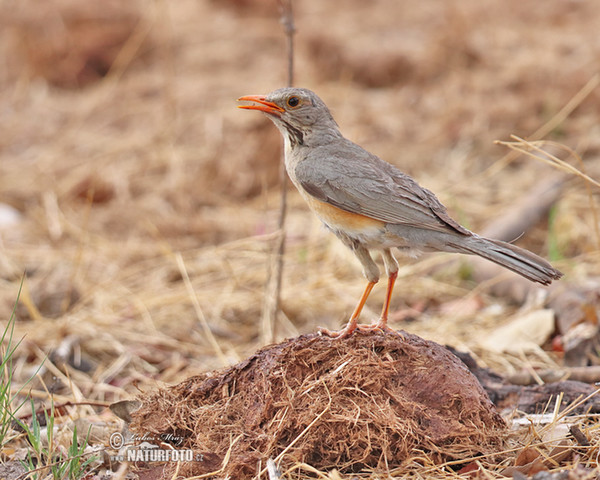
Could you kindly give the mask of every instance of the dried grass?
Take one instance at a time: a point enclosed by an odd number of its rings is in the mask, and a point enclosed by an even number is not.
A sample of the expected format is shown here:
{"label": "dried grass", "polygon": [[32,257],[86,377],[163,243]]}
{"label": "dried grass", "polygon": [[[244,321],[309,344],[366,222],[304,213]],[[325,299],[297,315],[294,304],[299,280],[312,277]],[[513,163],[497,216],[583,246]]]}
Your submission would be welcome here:
{"label": "dried grass", "polygon": [[133,413],[132,430],[140,437],[166,438],[170,435],[183,439],[177,448],[190,448],[207,459],[183,465],[181,472],[185,475],[206,475],[215,471],[215,464],[222,466],[218,475],[249,479],[261,473],[256,469],[262,459],[271,458],[286,468],[297,462],[308,464],[320,470],[336,469],[346,472],[359,472],[369,468],[377,470],[398,468],[418,452],[434,463],[492,453],[502,449],[505,425],[480,385],[461,362],[443,347],[403,332],[398,335],[356,335],[344,343],[314,335],[305,335],[265,348],[241,363],[224,371],[191,378],[180,384],[141,397],[141,408]]}

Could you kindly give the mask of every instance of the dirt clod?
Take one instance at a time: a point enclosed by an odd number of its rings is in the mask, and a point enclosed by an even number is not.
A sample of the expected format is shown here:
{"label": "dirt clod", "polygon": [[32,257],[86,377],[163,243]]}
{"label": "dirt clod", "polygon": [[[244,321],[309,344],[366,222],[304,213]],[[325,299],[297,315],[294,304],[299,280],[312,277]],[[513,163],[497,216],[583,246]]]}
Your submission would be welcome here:
{"label": "dirt clod", "polygon": [[400,334],[356,335],[341,341],[310,334],[266,347],[239,364],[224,370],[190,378],[178,385],[162,389],[143,400],[141,408],[133,413],[131,428],[134,432],[164,438],[171,435],[185,440],[175,448],[189,448],[211,460],[206,464],[201,461],[188,464],[179,473],[196,475],[218,470],[225,464],[218,476],[229,474],[236,478],[246,478],[257,474],[257,465],[284,452],[282,463],[305,462],[319,469],[335,468],[348,472],[371,468],[392,468],[423,451],[438,462],[499,450],[501,445],[504,423],[478,382],[461,361],[442,346],[407,333]]}

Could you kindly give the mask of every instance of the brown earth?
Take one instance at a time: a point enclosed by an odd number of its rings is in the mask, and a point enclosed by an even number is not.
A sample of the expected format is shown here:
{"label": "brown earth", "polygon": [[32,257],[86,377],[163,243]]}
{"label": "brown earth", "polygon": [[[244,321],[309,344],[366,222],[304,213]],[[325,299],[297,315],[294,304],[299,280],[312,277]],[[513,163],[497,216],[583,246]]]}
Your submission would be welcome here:
{"label": "brown earth", "polygon": [[500,451],[506,426],[477,380],[460,360],[443,347],[405,332],[395,334],[359,334],[342,341],[312,334],[302,336],[263,348],[246,360],[224,371],[207,373],[141,397],[142,405],[133,415],[132,430],[137,437],[178,438],[177,449],[192,449],[202,460],[180,466],[179,474],[200,475],[218,471],[220,477],[250,478],[257,474],[257,465],[265,465],[267,459],[286,454],[282,469],[301,461],[321,470],[337,469],[344,472],[393,469],[418,455],[425,455],[436,463]]}

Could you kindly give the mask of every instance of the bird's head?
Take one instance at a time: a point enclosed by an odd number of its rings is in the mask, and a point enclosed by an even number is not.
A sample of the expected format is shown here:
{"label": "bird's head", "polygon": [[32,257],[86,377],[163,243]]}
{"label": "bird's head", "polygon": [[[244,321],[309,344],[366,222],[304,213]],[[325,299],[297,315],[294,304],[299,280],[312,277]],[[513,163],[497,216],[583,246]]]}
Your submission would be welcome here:
{"label": "bird's head", "polygon": [[262,111],[268,115],[292,146],[301,145],[316,145],[329,137],[341,137],[336,123],[324,102],[313,92],[307,89],[287,87],[276,90],[265,96],[259,95],[252,95],[240,97],[237,101],[250,101],[256,103],[251,105],[239,105],[239,108]]}

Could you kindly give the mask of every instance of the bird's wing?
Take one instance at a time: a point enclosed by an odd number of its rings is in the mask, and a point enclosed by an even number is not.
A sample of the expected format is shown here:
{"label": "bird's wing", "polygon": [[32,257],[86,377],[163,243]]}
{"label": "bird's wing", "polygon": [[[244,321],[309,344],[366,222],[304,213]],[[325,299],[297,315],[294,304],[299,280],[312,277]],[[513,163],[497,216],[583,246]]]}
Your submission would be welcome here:
{"label": "bird's wing", "polygon": [[349,141],[316,149],[297,164],[294,172],[297,180],[306,192],[316,198],[346,211],[363,215],[385,222],[444,232],[451,230],[465,234],[471,233],[449,216],[446,209],[432,192],[418,185],[413,179],[390,164],[371,154]]}

